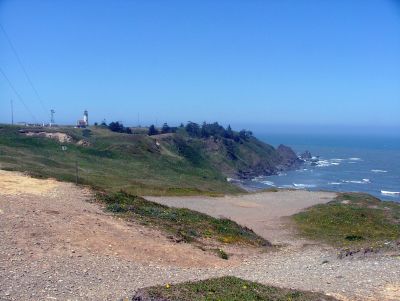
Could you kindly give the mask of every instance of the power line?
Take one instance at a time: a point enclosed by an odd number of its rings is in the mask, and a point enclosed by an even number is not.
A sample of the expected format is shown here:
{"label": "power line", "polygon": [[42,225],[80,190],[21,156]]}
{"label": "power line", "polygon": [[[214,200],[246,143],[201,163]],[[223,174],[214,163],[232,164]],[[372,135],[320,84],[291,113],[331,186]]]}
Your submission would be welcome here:
{"label": "power line", "polygon": [[0,66],[0,71],[6,80],[10,87],[13,91],[19,100],[23,105],[27,111],[31,116],[33,119],[36,124],[37,122],[37,120],[34,115],[30,110],[28,106],[26,104],[21,96],[18,92],[13,85],[10,80],[4,72],[2,68]]}
{"label": "power line", "polygon": [[20,58],[17,51],[12,42],[9,36],[2,25],[0,23],[0,27],[12,51],[17,59],[18,62],[26,78],[34,92],[37,98],[37,99],[41,105],[41,106],[44,111],[46,115],[48,110],[47,110],[38,92],[33,83],[24,66],[21,59]]}

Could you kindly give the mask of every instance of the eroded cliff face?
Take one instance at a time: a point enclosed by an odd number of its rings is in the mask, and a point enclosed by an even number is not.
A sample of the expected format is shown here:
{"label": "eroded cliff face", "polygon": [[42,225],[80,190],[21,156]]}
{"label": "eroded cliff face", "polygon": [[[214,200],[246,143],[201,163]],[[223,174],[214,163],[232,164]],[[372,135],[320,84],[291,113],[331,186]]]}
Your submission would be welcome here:
{"label": "eroded cliff face", "polygon": [[281,144],[281,145],[278,146],[277,151],[280,157],[281,161],[281,162],[278,167],[279,168],[283,170],[288,170],[297,168],[304,163],[304,160],[300,159],[297,155],[293,150],[293,149],[287,146]]}
{"label": "eroded cliff face", "polygon": [[263,142],[254,137],[246,140],[236,141],[221,138],[209,137],[211,138],[201,140],[201,143],[197,144],[197,149],[202,153],[204,157],[210,164],[228,177],[246,179],[262,175],[271,175],[276,174],[281,171],[285,171],[298,168],[304,163],[289,146],[280,145],[277,149]]}

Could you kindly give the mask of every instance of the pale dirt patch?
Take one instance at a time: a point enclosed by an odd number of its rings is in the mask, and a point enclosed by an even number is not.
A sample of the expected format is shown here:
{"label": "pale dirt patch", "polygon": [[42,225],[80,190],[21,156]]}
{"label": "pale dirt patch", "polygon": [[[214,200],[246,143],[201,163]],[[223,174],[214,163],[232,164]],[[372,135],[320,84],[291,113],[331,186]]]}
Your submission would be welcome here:
{"label": "pale dirt patch", "polygon": [[0,194],[7,195],[31,194],[36,195],[43,195],[53,190],[59,186],[59,182],[52,179],[47,179],[45,180],[32,178],[24,175],[22,173],[12,172],[0,170]]}
{"label": "pale dirt patch", "polygon": [[25,132],[23,133],[27,136],[34,137],[42,137],[56,140],[60,142],[61,143],[70,143],[73,141],[72,137],[64,133],[58,132]]}
{"label": "pale dirt patch", "polygon": [[258,208],[262,207],[262,206],[253,202],[246,202],[242,201],[241,202],[237,202],[233,205],[240,207],[245,208]]}
{"label": "pale dirt patch", "polygon": [[91,145],[89,141],[83,139],[81,140],[80,140],[75,144],[79,146],[89,147]]}

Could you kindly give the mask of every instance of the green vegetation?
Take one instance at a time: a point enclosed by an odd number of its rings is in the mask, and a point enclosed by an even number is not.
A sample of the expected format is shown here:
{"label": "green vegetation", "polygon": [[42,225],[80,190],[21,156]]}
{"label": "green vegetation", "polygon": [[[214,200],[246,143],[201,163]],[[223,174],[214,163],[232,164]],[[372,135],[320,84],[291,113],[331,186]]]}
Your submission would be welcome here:
{"label": "green vegetation", "polygon": [[224,250],[220,249],[216,249],[216,251],[219,257],[223,259],[228,260],[229,258],[229,256]]}
{"label": "green vegetation", "polygon": [[[133,219],[147,225],[152,225],[168,233],[173,235],[176,240],[180,241],[197,243],[201,246],[205,240],[210,239],[229,244],[240,244],[258,246],[269,246],[269,242],[256,234],[252,230],[242,226],[228,219],[220,219],[195,211],[183,208],[178,208],[170,207],[146,200],[144,198],[136,196],[123,192],[119,192],[112,194],[99,195],[99,199],[106,203],[108,211],[120,214],[129,219]],[[228,255],[222,249],[217,249],[217,254],[224,259],[228,259]]]}
{"label": "green vegetation", "polygon": [[329,301],[337,300],[338,299],[318,293],[307,292],[274,287],[240,279],[239,278],[227,276],[223,277],[194,282],[190,282],[173,285],[157,286],[141,289],[132,300],[139,301],[155,300],[176,301],[242,301],[254,301],[258,300],[273,301],[318,301],[322,300]]}
{"label": "green vegetation", "polygon": [[357,193],[341,193],[335,200],[325,204],[316,205],[305,211],[292,216],[301,234],[312,239],[322,241],[340,247],[356,246],[363,247],[371,247],[375,248],[380,247],[387,243],[400,239],[400,204],[393,202],[383,202],[376,198],[367,194]]}
{"label": "green vegetation", "polygon": [[[207,194],[236,193],[242,190],[227,182],[225,176],[219,171],[214,169],[207,160],[199,159],[194,165],[192,158],[186,158],[178,153],[174,144],[170,141],[161,141],[157,146],[156,140],[144,134],[130,134],[116,133],[102,127],[95,127],[88,129],[62,128],[52,129],[38,129],[47,132],[62,132],[72,137],[73,141],[69,143],[61,143],[56,140],[42,137],[32,137],[19,133],[20,127],[0,126],[0,168],[10,170],[26,172],[35,177],[50,177],[65,181],[75,182],[75,162],[78,161],[79,183],[88,185],[108,191],[117,191],[121,189],[137,195],[143,195],[147,194],[156,195]],[[87,145],[78,145],[78,141],[87,141]],[[67,147],[66,151],[62,151],[62,145]]]}
{"label": "green vegetation", "polygon": [[128,127],[124,127],[122,123],[119,123],[118,121],[116,122],[112,122],[108,125],[108,129],[114,132],[124,133],[131,134],[132,134],[132,130]]}
{"label": "green vegetation", "polygon": [[[239,188],[226,181],[227,176],[249,175],[274,172],[283,159],[273,147],[261,142],[245,131],[240,133],[232,131],[230,127],[226,130],[217,124],[206,124],[203,129],[207,138],[194,136],[192,131],[193,123],[173,129],[166,124],[161,131],[170,133],[148,136],[147,128],[129,129],[118,123],[110,124],[115,132],[109,130],[105,122],[101,125],[83,129],[69,127],[49,128],[27,128],[15,126],[0,126],[0,168],[26,172],[36,177],[51,177],[61,180],[74,182],[77,162],[79,183],[88,185],[112,192],[123,190],[136,195],[187,195],[200,194],[215,195],[244,192]],[[36,134],[40,133],[63,133],[70,137],[71,141],[62,143]],[[25,134],[30,132],[36,135],[30,136]],[[20,129],[26,132],[21,134]],[[68,148],[63,150],[62,145]]]}

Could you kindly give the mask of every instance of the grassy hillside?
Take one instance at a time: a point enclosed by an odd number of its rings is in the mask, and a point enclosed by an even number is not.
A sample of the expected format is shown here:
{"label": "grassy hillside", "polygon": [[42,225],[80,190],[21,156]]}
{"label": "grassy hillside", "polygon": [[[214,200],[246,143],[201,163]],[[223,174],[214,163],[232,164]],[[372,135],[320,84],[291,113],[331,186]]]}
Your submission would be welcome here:
{"label": "grassy hillside", "polygon": [[[228,139],[221,137],[211,136],[204,139],[190,136],[183,128],[174,133],[149,136],[142,131],[135,134],[116,133],[101,127],[91,127],[87,129],[76,129],[71,127],[22,129],[27,133],[41,131],[63,133],[67,134],[71,141],[62,143],[54,139],[36,136],[29,136],[25,133],[20,133],[21,127],[2,125],[0,129],[0,168],[25,172],[38,177],[51,177],[67,181],[75,181],[75,167],[76,161],[78,166],[79,182],[110,191],[123,190],[136,195],[151,194],[207,194],[236,193],[242,191],[226,181],[226,176],[239,176],[245,174],[267,173],[276,171],[282,159],[275,149],[251,136],[241,139]],[[62,145],[67,146],[67,150],[62,150]]]}
{"label": "grassy hillside", "polygon": [[311,239],[318,240],[340,247],[351,247],[349,246],[376,248],[398,246],[398,242],[400,238],[400,204],[393,202],[383,202],[372,196],[360,193],[342,193],[333,201],[326,204],[320,204],[312,207],[303,212],[297,214],[293,217],[298,227],[300,233]]}

